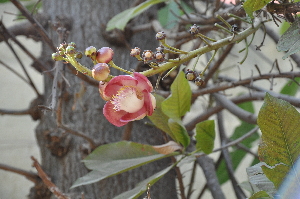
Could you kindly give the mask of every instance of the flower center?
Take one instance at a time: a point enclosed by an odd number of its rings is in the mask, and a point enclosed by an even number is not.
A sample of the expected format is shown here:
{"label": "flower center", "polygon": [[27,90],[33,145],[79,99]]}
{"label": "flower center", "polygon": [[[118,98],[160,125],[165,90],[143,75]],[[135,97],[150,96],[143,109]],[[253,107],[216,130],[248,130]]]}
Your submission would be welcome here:
{"label": "flower center", "polygon": [[123,86],[113,98],[112,97],[111,103],[114,104],[114,110],[117,111],[123,110],[129,113],[133,113],[136,112],[142,108],[144,104],[144,98],[142,94],[134,87],[130,86]]}

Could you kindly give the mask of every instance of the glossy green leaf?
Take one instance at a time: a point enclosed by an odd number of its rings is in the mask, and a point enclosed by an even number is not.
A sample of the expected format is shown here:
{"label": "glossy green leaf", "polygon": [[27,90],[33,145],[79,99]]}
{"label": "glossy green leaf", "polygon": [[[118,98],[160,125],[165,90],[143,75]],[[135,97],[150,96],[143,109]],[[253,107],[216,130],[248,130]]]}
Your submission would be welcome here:
{"label": "glossy green leaf", "polygon": [[[231,150],[230,155],[232,162],[234,170],[237,169],[237,168],[247,154],[247,152],[236,147],[232,147],[232,152]],[[231,137],[229,139],[234,140],[242,136],[246,133],[253,129],[255,125],[247,123],[241,120],[240,119],[241,124],[237,127],[236,127]],[[229,177],[227,172],[223,172],[226,170],[226,165],[224,159],[220,164],[217,170],[217,175],[220,183],[222,184],[229,180]],[[260,138],[257,132],[252,135],[246,139],[241,142],[245,147],[250,148],[251,148],[253,143]],[[247,102],[237,105],[241,108],[251,113],[254,113],[254,107],[252,102]],[[257,160],[255,160],[255,163],[260,162]]]}
{"label": "glossy green leaf", "polygon": [[151,186],[164,176],[164,175],[172,169],[174,165],[172,165],[159,172],[144,180],[136,185],[137,186],[133,189],[123,193],[113,198],[116,199],[133,199],[137,198],[141,195],[147,190],[149,184]]}
{"label": "glossy green leaf", "polygon": [[202,122],[201,122],[196,125],[196,133],[195,137],[196,141],[196,149],[202,150],[203,152],[207,154],[211,153],[214,147],[215,133],[215,125],[214,120],[207,120]]}
{"label": "glossy green leaf", "polygon": [[168,122],[168,125],[172,132],[171,138],[175,140],[174,141],[181,143],[184,147],[186,147],[188,146],[190,142],[190,138],[185,128],[181,123],[181,121],[177,121],[170,118]]}
{"label": "glossy green leaf", "polygon": [[188,81],[185,77],[185,73],[181,71],[177,76],[171,86],[171,94],[166,100],[162,102],[162,109],[165,114],[169,117],[175,119],[179,119],[183,116],[190,110],[192,93]]}
{"label": "glossy green leaf", "polygon": [[259,10],[269,3],[272,0],[246,0],[244,4],[243,3],[243,7],[247,14],[252,18],[253,18],[253,12],[257,10]]}
{"label": "glossy green leaf", "polygon": [[103,145],[99,147],[86,157],[83,161],[88,169],[92,170],[91,172],[77,180],[72,187],[73,188],[82,185],[88,184],[99,181],[106,178],[119,174],[146,164],[160,159],[179,154],[176,152],[166,155],[160,154],[150,145],[146,145],[133,142],[125,141],[113,143]]}
{"label": "glossy green leaf", "polygon": [[[293,80],[289,80],[284,86],[281,90],[280,93],[283,94],[293,96],[295,96],[299,89],[299,85],[298,85],[300,81],[300,77],[296,77],[295,77],[293,82]],[[296,83],[297,81],[298,83],[298,84]]]}
{"label": "glossy green leaf", "polygon": [[149,8],[154,5],[160,3],[168,1],[169,0],[148,0],[144,2],[135,7],[130,8],[118,14],[111,19],[107,24],[106,30],[108,31],[112,30],[116,28],[117,29],[124,30],[124,29],[129,21],[133,18],[142,13]]}
{"label": "glossy green leaf", "polygon": [[172,137],[172,132],[168,125],[165,125],[168,123],[169,117],[162,112],[161,104],[165,99],[165,98],[157,94],[154,94],[154,96],[156,99],[156,106],[155,110],[151,116],[148,116],[148,117],[153,124],[158,128],[160,129]]}
{"label": "glossy green leaf", "polygon": [[258,151],[260,160],[264,162],[272,168],[269,168],[265,166],[262,168],[267,177],[274,183],[275,187],[279,186],[283,179],[282,178],[288,171],[299,156],[300,152],[300,127],[299,123],[300,119],[300,115],[297,111],[292,105],[285,101],[276,98],[267,93],[265,97],[264,103],[259,113],[257,122],[262,132],[261,141]]}
{"label": "glossy green leaf", "polygon": [[277,44],[277,50],[281,52],[282,51],[287,51],[286,55],[283,56],[282,59],[286,59],[289,56],[299,51],[300,49],[300,33],[299,35],[300,26],[299,28],[300,19],[297,17],[290,27],[288,29],[280,38]]}

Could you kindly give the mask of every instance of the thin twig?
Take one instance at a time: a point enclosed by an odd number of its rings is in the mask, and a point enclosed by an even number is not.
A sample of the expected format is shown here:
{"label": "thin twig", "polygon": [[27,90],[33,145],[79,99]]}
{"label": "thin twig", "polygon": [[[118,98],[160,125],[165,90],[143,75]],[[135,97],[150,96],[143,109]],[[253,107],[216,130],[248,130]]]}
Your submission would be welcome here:
{"label": "thin twig", "polygon": [[206,94],[215,93],[215,92],[227,90],[227,89],[236,87],[241,86],[249,85],[252,82],[260,80],[264,80],[264,79],[268,80],[272,78],[287,78],[292,79],[296,77],[300,77],[300,72],[284,72],[286,73],[274,74],[263,74],[258,76],[254,76],[250,78],[248,78],[241,80],[233,81],[228,84],[219,85],[215,85],[198,90],[193,92],[193,97],[197,97]]}
{"label": "thin twig", "polygon": [[[181,173],[180,168],[177,166],[174,167],[176,174],[179,186],[180,193],[181,199],[186,199],[184,189],[183,177]],[[176,162],[175,156],[174,158],[172,155],[171,160],[172,158],[172,162]]]}
{"label": "thin twig", "polygon": [[44,171],[36,159],[32,156],[31,158],[33,161],[33,165],[36,169],[40,178],[41,178],[44,183],[53,194],[59,199],[71,199],[71,198],[67,196],[63,193],[61,191],[50,179],[50,178]]}
{"label": "thin twig", "polygon": [[[228,148],[224,148],[223,150],[222,148],[222,154],[224,158],[225,162],[229,177],[231,180],[232,186],[235,192],[235,194],[238,199],[242,199],[246,198],[245,194],[239,186],[237,181],[234,175],[234,170]],[[218,123],[219,132],[221,140],[221,146],[227,145],[226,144],[226,140],[227,140],[225,131],[224,126],[223,117],[221,112],[220,111],[217,115],[217,119]]]}
{"label": "thin twig", "polygon": [[[46,71],[47,69],[32,53],[28,50],[27,49],[22,43],[18,41],[14,35],[10,33],[1,21],[0,20],[0,24],[3,32],[8,35],[10,39],[16,43],[35,63],[37,63],[39,67],[42,71]],[[50,76],[51,78],[51,73]]]}
{"label": "thin twig", "polygon": [[43,39],[48,45],[52,51],[53,52],[57,51],[56,50],[55,46],[54,46],[52,41],[48,35],[47,34],[45,30],[36,19],[32,17],[32,16],[26,8],[17,0],[10,0],[19,10],[33,25],[39,33]]}
{"label": "thin twig", "polygon": [[187,198],[189,199],[191,196],[194,190],[193,191],[193,186],[195,181],[196,173],[197,165],[198,165],[196,161],[195,161],[193,165],[193,167],[192,171],[189,185],[187,194]]}
{"label": "thin twig", "polygon": [[30,76],[25,67],[23,63],[12,46],[8,41],[8,39],[4,34],[5,40],[5,42],[8,46],[12,52],[19,63],[23,71],[24,72],[31,87],[39,97],[41,95],[38,91]]}
{"label": "thin twig", "polygon": [[15,173],[21,175],[25,177],[29,180],[33,182],[33,183],[37,183],[39,179],[39,176],[35,173],[27,171],[17,168],[7,165],[3,164],[0,164],[0,169],[3,170]]}

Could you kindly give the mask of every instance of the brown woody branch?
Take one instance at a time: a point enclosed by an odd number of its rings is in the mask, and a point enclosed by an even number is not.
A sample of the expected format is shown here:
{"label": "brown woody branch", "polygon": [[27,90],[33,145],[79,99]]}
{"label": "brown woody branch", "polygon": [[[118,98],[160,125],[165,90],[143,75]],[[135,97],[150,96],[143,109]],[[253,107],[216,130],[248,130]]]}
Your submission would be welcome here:
{"label": "brown woody branch", "polygon": [[36,159],[32,156],[31,158],[33,161],[33,165],[36,169],[38,173],[38,175],[42,180],[43,182],[54,195],[59,199],[71,199],[71,198],[67,196],[63,193],[61,191],[50,179],[50,178],[44,171]]}
{"label": "brown woody branch", "polygon": [[15,173],[23,176],[26,177],[26,178],[34,183],[37,183],[39,180],[39,176],[35,173],[27,171],[17,168],[7,165],[3,164],[0,164],[0,169],[3,170]]}

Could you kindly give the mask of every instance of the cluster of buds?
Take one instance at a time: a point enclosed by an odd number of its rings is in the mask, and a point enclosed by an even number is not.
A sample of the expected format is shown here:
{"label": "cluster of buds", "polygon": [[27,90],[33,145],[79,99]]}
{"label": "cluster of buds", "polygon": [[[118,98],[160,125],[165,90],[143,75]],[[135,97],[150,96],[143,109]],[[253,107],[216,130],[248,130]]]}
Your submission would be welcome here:
{"label": "cluster of buds", "polygon": [[63,43],[57,48],[58,52],[52,54],[52,59],[55,61],[68,61],[68,58],[71,57],[81,59],[82,57],[82,53],[76,51],[76,44],[73,42],[69,42],[71,43]]}
{"label": "cluster of buds", "polygon": [[143,61],[144,63],[155,62],[157,62],[156,63],[165,61],[165,55],[163,51],[164,50],[163,46],[159,46],[161,47],[156,48],[157,51],[153,53],[151,50],[144,50],[142,54],[142,56],[140,56],[141,50],[140,48],[136,47],[133,49],[131,49],[131,51],[130,56],[135,57],[140,61]]}
{"label": "cluster of buds", "polygon": [[186,79],[189,81],[193,81],[197,86],[201,86],[204,85],[205,82],[204,81],[201,74],[199,74],[195,71],[188,69],[187,70],[185,74]]}

